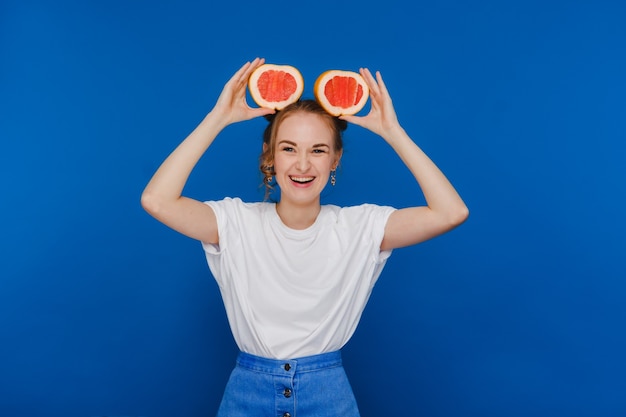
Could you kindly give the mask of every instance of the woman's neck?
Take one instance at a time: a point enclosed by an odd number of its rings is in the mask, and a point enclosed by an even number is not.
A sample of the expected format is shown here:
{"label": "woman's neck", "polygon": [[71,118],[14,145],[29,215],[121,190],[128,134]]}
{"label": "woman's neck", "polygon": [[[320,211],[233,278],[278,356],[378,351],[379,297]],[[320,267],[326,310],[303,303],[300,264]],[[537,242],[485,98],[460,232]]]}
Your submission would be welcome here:
{"label": "woman's neck", "polygon": [[292,229],[298,230],[302,230],[307,228],[314,224],[321,209],[321,204],[313,204],[305,206],[299,206],[286,203],[282,201],[276,204],[276,209],[277,213],[284,225]]}

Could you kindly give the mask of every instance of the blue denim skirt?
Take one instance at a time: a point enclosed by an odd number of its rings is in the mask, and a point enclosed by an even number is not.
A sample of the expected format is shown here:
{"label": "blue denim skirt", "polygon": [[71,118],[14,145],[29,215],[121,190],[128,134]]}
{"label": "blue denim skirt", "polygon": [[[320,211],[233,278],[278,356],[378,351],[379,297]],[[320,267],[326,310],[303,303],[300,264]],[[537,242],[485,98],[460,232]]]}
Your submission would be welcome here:
{"label": "blue denim skirt", "polygon": [[354,395],[343,367],[340,351],[289,360],[277,360],[264,358],[241,352],[238,356],[235,367],[228,381],[217,416],[224,417],[359,417],[359,413]]}

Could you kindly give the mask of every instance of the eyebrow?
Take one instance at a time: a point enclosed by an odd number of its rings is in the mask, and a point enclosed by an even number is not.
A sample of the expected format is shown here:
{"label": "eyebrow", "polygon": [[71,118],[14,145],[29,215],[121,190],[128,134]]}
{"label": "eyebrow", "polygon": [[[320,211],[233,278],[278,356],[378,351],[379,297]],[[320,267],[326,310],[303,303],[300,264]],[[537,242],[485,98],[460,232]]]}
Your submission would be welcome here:
{"label": "eyebrow", "polygon": [[[291,145],[295,147],[297,147],[297,144],[294,142],[287,140],[280,140],[282,141],[278,142],[278,145],[285,144]],[[330,148],[330,146],[324,143],[317,143],[319,144],[315,144],[311,147],[315,148],[324,147]]]}

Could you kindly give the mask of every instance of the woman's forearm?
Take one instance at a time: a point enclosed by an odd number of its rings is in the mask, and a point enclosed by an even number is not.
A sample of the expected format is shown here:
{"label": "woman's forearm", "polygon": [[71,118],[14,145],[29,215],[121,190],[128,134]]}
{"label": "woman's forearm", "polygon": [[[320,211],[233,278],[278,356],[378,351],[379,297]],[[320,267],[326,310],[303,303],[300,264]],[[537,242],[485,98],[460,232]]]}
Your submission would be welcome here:
{"label": "woman's forearm", "polygon": [[454,222],[461,222],[467,217],[468,209],[456,190],[443,173],[436,165],[407,134],[402,127],[398,126],[386,135],[385,139],[395,151],[411,172],[419,185],[429,208]]}
{"label": "woman's forearm", "polygon": [[209,113],[203,120],[175,150],[168,156],[155,173],[143,192],[142,203],[157,203],[161,204],[174,201],[180,198],[185,185],[193,169],[220,132],[225,126],[217,114]]}

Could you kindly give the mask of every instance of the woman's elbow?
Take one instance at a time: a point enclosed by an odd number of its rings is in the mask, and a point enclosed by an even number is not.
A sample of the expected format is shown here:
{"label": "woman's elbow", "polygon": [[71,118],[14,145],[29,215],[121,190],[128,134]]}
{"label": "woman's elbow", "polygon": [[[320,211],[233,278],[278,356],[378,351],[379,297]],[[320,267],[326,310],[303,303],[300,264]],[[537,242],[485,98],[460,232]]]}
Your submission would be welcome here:
{"label": "woman's elbow", "polygon": [[452,227],[456,227],[460,225],[466,221],[469,216],[469,209],[464,203],[450,213],[450,220]]}
{"label": "woman's elbow", "polygon": [[145,189],[141,196],[140,202],[143,209],[147,212],[153,216],[156,216],[159,211],[160,204],[159,203],[159,199],[152,193],[146,190]]}

